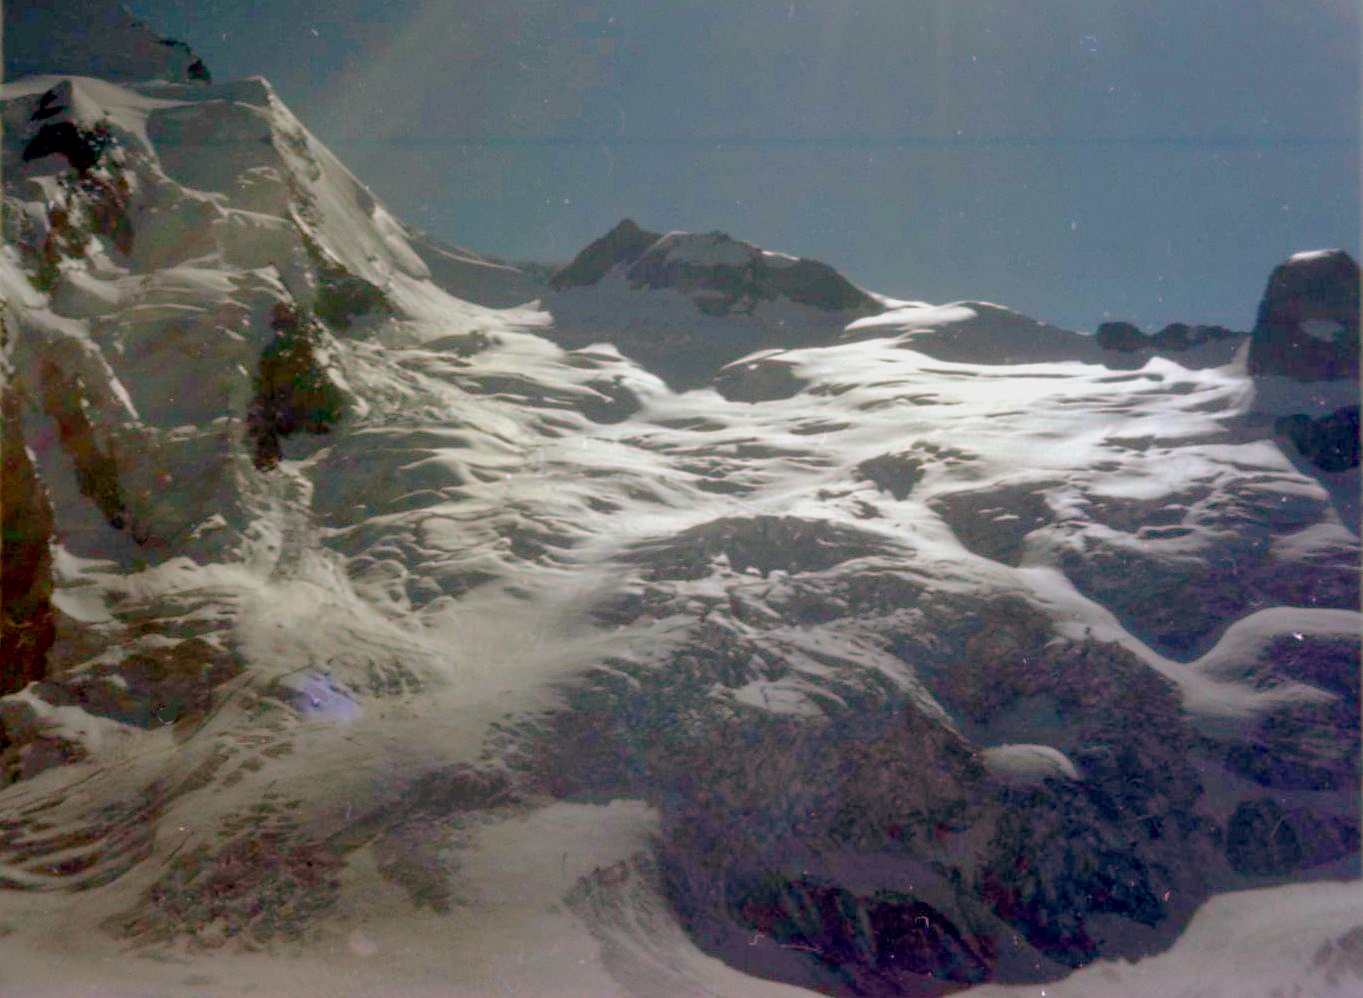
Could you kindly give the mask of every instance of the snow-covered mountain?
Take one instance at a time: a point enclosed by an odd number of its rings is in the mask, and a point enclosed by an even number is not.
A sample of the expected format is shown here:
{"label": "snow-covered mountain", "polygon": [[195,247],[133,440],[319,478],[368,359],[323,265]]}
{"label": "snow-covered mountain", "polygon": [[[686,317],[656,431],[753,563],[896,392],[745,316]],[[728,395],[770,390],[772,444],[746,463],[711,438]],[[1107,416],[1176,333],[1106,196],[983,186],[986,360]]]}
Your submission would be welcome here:
{"label": "snow-covered mountain", "polygon": [[[541,286],[529,275],[403,227],[289,112],[265,82],[181,79],[145,62],[99,79],[72,69],[4,84],[4,622],[0,708],[0,991],[28,996],[108,989],[125,976],[150,995],[306,988],[329,994],[931,994],[992,981],[991,993],[1191,994],[1345,993],[1358,974],[1359,667],[1357,362],[1357,265],[1343,254],[1294,256],[1272,277],[1254,334],[1204,333],[1150,343],[1058,330],[994,304],[897,302],[855,287],[829,267],[715,234],[653,233],[624,221]],[[1325,368],[1292,361],[1303,334],[1332,351]]]}

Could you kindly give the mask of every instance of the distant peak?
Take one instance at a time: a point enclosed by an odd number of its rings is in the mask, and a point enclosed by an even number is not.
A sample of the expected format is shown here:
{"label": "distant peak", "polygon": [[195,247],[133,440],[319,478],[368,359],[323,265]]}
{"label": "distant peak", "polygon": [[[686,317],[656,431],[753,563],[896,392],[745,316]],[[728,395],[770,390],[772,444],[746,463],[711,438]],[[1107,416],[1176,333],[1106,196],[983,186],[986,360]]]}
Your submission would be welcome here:
{"label": "distant peak", "polygon": [[761,301],[782,298],[825,311],[872,310],[878,306],[875,300],[825,263],[781,253],[771,252],[717,230],[705,233],[674,231],[663,234],[643,229],[628,217],[583,250],[549,281],[556,292],[594,284],[616,267],[625,269],[625,277],[633,288],[674,289],[692,297],[699,309],[711,315],[750,311]]}
{"label": "distant peak", "polygon": [[569,264],[551,276],[549,283],[554,291],[563,291],[573,287],[593,285],[615,266],[636,260],[661,238],[661,234],[643,229],[631,219],[625,218],[602,237],[594,241],[577,254]]}
{"label": "distant peak", "polygon": [[656,239],[656,234],[649,233],[640,226],[631,218],[624,218],[609,231],[605,238],[610,239],[614,238],[618,239],[641,235],[653,235]]}

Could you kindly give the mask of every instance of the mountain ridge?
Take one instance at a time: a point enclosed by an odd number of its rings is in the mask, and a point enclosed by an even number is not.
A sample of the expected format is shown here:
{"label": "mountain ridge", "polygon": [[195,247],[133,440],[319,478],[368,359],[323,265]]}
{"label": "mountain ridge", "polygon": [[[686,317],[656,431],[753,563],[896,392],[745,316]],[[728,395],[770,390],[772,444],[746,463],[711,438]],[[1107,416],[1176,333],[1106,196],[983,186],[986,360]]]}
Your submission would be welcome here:
{"label": "mountain ridge", "polygon": [[[1325,415],[1355,386],[1248,372],[1233,340],[1206,344],[1208,356],[1129,356],[989,303],[874,302],[828,310],[764,282],[800,264],[726,237],[626,231],[539,301],[491,308],[438,288],[418,242],[282,105],[265,82],[130,84],[45,77],[5,85],[5,492],[20,495],[29,593],[51,612],[52,642],[0,701],[0,764],[6,777],[0,884],[39,913],[12,926],[19,979],[62,987],[68,946],[102,969],[140,952],[180,953],[196,973],[220,974],[223,949],[244,978],[277,987],[283,953],[337,988],[358,979],[600,993],[654,987],[727,993],[939,993],[972,984],[1085,986],[1112,963],[1172,956],[1206,900],[1229,890],[1358,877],[1358,534],[1332,497],[1358,492],[1358,469],[1297,468],[1273,435],[1276,418]],[[489,301],[515,297],[518,277],[432,242]],[[187,966],[137,961],[147,988],[176,994]]]}

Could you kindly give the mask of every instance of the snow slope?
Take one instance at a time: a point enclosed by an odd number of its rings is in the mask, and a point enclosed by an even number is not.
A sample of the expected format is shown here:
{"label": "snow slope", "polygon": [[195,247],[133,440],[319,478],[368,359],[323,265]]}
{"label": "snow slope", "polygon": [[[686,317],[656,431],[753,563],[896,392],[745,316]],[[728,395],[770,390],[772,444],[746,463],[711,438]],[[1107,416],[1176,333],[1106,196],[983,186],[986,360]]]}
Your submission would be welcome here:
{"label": "snow slope", "polygon": [[[782,289],[792,259],[716,235],[634,238],[593,277],[508,309],[474,304],[433,284],[431,255],[291,116],[263,80],[214,85],[45,76],[5,84],[4,364],[21,416],[7,455],[25,455],[43,486],[19,497],[51,512],[52,643],[40,679],[1,697],[0,987],[7,995],[233,993],[249,988],[339,994],[591,994],[938,993],[982,982],[1092,994],[1160,994],[1193,961],[1226,993],[1345,993],[1356,983],[1358,840],[1358,523],[1342,517],[1359,472],[1314,470],[1285,451],[1273,418],[1353,386],[1249,377],[1242,354],[1130,360],[995,305],[894,302],[868,294],[834,309]],[[1291,915],[1292,943],[1252,950],[1273,969],[1246,980],[1243,959],[1267,919]],[[501,272],[488,275],[487,302],[518,296]]]}

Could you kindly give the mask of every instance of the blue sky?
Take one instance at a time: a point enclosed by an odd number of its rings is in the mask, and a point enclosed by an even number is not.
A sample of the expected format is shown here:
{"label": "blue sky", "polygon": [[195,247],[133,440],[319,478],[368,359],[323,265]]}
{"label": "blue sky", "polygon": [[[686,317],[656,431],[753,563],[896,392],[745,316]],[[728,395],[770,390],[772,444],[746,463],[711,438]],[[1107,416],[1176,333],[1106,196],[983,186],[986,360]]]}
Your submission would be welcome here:
{"label": "blue sky", "polygon": [[514,258],[563,260],[625,215],[655,229],[723,230],[765,246],[823,259],[867,287],[904,298],[992,300],[1076,329],[1114,317],[1151,327],[1179,319],[1248,327],[1269,269],[1292,251],[1333,245],[1359,251],[1359,9],[1354,0],[1183,0],[1032,2],[869,0],[583,3],[572,0],[299,0],[284,4],[131,0],[133,9],[197,49],[218,79],[264,74],[306,124],[402,217],[462,245]]}

